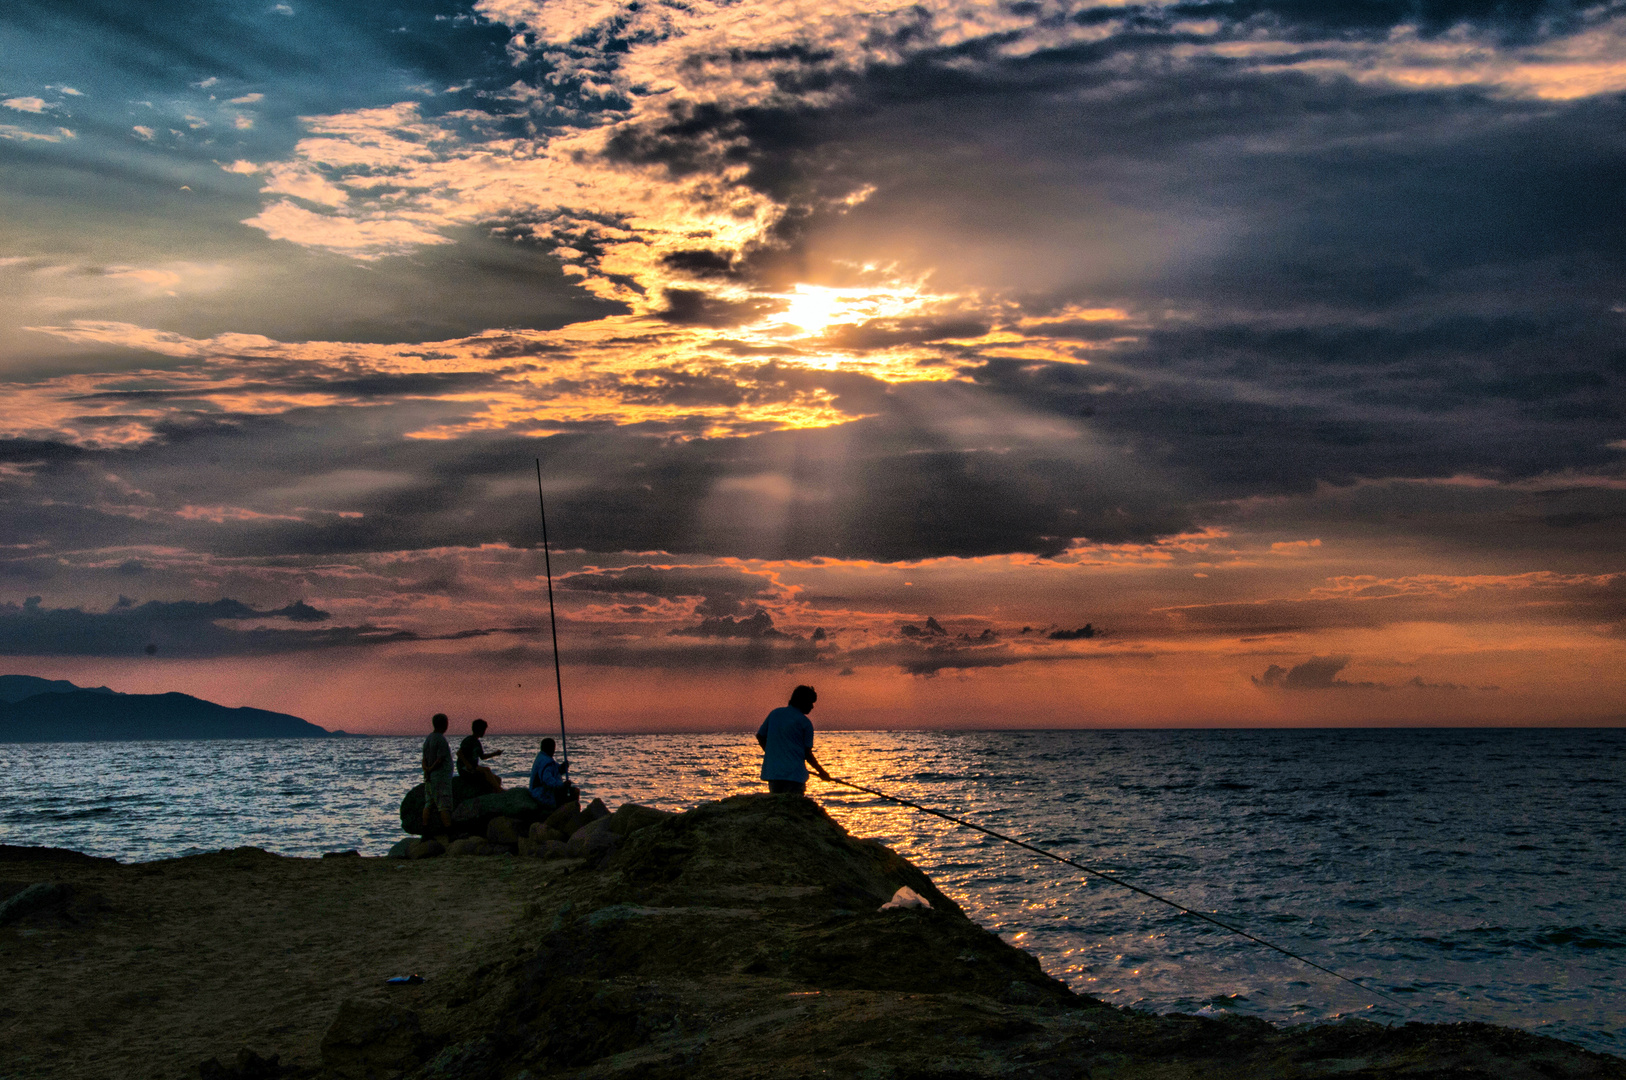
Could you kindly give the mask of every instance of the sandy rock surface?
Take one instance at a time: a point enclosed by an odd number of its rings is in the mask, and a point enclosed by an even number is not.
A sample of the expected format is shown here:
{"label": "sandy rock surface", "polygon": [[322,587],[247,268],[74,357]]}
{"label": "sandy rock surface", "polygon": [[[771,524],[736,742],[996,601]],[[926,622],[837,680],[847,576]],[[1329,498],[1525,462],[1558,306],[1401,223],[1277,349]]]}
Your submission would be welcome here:
{"label": "sandy rock surface", "polygon": [[[973,923],[915,867],[885,847],[848,836],[812,800],[768,795],[736,797],[676,816],[627,812],[603,862],[515,857],[293,860],[247,851],[133,867],[83,863],[0,863],[0,877],[65,882],[78,907],[34,912],[1,932],[0,1076],[410,1077],[414,1080],[534,1080],[546,1076],[638,1080],[859,1077],[893,1080],[1330,1077],[1528,1080],[1626,1078],[1626,1062],[1537,1036],[1476,1024],[1383,1026],[1358,1022],[1280,1030],[1260,1020],[1143,1015],[1076,995],[1043,972],[1036,960]],[[411,970],[426,975],[424,984],[384,992],[381,977]],[[881,908],[905,886],[931,905]]]}

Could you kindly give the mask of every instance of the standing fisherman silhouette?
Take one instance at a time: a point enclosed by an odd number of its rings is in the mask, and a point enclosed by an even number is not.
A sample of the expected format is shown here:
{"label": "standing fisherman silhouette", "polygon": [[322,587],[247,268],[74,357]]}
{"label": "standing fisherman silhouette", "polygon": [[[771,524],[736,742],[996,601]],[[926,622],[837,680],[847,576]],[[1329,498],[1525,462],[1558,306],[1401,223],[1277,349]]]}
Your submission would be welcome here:
{"label": "standing fisherman silhouette", "polygon": [[428,835],[431,829],[431,812],[438,809],[444,833],[450,833],[453,805],[453,758],[445,734],[449,726],[447,714],[437,713],[432,718],[432,733],[423,741],[422,766],[424,778],[423,834]]}
{"label": "standing fisherman silhouette", "polygon": [[808,716],[818,698],[812,686],[798,685],[791,694],[788,704],[770,712],[755,735],[765,754],[760,778],[768,782],[770,794],[805,794],[809,763],[822,780],[830,783],[833,779],[818,761],[813,750],[814,730]]}

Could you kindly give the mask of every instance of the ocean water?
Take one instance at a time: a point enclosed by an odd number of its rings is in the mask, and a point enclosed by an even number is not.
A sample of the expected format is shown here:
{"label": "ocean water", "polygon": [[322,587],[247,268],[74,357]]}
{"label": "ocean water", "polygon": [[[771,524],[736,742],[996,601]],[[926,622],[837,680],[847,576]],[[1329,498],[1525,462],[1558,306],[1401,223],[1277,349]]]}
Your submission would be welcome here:
{"label": "ocean water", "polygon": [[[878,838],[912,859],[975,918],[1039,957],[1050,973],[1105,1001],[1161,1011],[1246,1013],[1284,1024],[1358,1015],[1376,1020],[1491,1021],[1626,1056],[1626,730],[1324,730],[1312,731],[821,732],[819,754],[832,772],[1007,832],[1220,918],[1406,1001],[1405,1009],[1151,900],[995,840],[858,792],[812,782],[810,790],[853,834]],[[0,802],[0,843],[56,845],[135,862],[249,844],[296,856],[352,847],[380,855],[401,836],[396,806],[417,775],[418,739],[370,739],[0,745],[11,796]],[[749,734],[729,735],[581,735],[570,740],[573,773],[587,795],[672,809],[755,789],[758,752]],[[505,776],[528,772],[534,738],[488,737]]]}

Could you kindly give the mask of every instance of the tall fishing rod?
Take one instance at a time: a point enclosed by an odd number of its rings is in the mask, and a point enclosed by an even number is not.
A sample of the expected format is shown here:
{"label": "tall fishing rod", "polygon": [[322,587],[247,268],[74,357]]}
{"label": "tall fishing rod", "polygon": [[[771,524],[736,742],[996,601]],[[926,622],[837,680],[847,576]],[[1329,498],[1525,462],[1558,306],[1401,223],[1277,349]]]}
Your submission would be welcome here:
{"label": "tall fishing rod", "polygon": [[1381,997],[1410,1010],[1413,1006],[1383,991],[1374,989],[1296,953],[1215,918],[1104,872],[1077,862],[1071,859],[985,827],[909,800],[831,776],[833,782],[897,803],[1007,842],[1031,852],[1065,864],[1145,896],[1271,949],[1354,986],[1367,993]]}
{"label": "tall fishing rod", "polygon": [[561,734],[561,757],[568,762],[568,742],[566,734],[556,617],[551,572],[551,560],[546,526],[545,507],[540,459],[536,458],[536,470],[547,583],[558,706]]}

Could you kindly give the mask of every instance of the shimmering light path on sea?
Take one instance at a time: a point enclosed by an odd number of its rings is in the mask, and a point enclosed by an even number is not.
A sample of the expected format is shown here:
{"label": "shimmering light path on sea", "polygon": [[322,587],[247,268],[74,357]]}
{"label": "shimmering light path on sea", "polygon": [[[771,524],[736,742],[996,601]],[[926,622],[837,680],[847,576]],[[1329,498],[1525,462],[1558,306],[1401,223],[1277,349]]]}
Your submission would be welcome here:
{"label": "shimmering light path on sea", "polygon": [[[1235,1010],[1286,1023],[1358,1014],[1375,1019],[1483,1020],[1537,1031],[1622,1055],[1626,1045],[1626,731],[1347,731],[822,732],[819,753],[834,773],[982,822],[1209,912],[1415,1003],[1407,1015],[1247,941],[998,841],[853,791],[812,783],[813,794],[854,834],[879,838],[919,864],[976,919],[1039,956],[1051,973],[1104,1000],[1163,1010]],[[0,757],[14,794],[0,808],[0,843],[56,845],[136,861],[248,844],[299,856],[352,846],[379,855],[401,835],[395,807],[415,777],[416,739],[4,745]],[[755,743],[746,735],[573,736],[574,772],[589,795],[674,809],[760,787]],[[486,740],[506,776],[527,771],[535,739],[500,735]]]}

